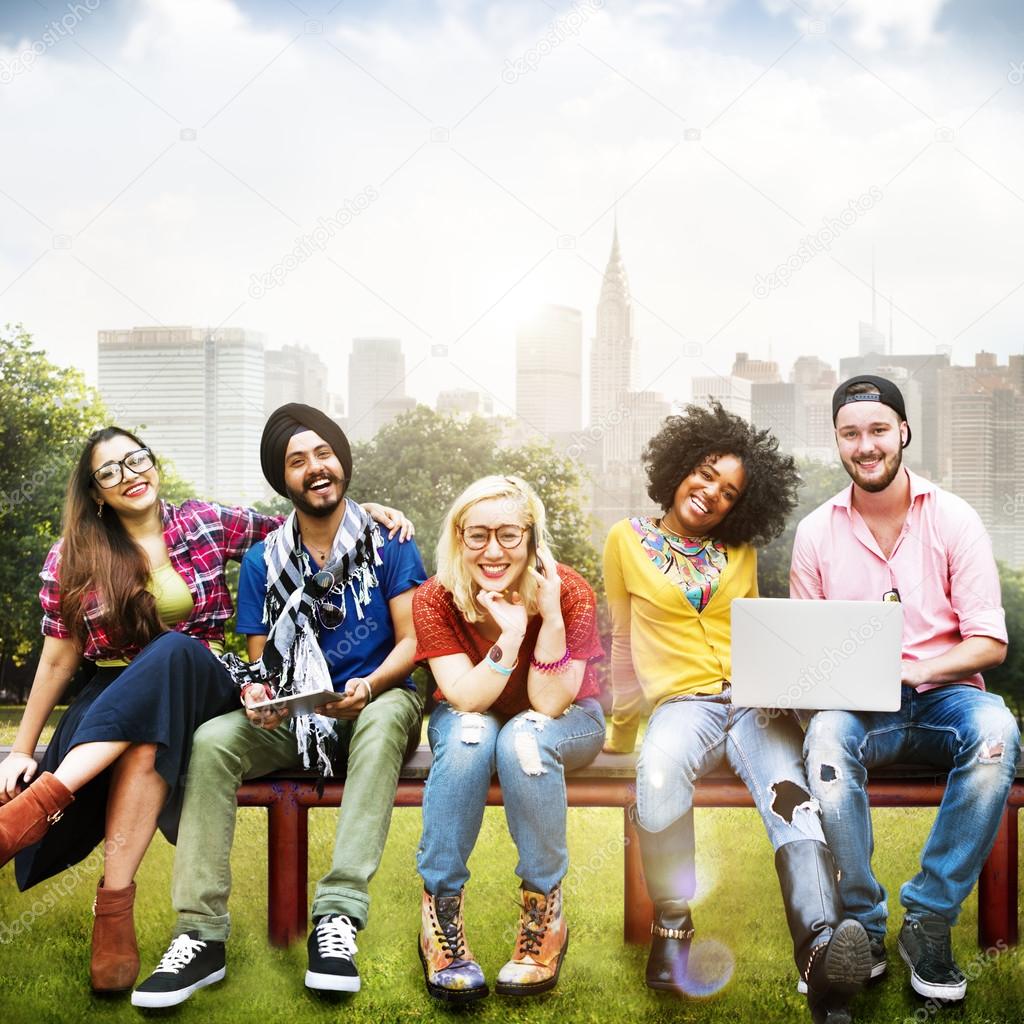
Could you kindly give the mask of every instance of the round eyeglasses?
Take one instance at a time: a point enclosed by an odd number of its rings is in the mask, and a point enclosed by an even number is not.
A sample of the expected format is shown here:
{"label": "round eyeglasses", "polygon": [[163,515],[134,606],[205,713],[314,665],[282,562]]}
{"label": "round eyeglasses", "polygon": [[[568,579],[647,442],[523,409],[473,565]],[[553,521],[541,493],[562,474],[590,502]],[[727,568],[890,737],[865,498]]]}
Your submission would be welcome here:
{"label": "round eyeglasses", "polygon": [[482,550],[488,545],[491,535],[495,536],[499,545],[506,550],[511,550],[519,546],[530,528],[511,524],[504,524],[494,528],[489,528],[481,526],[473,526],[459,529],[459,532],[466,547],[472,550]]}

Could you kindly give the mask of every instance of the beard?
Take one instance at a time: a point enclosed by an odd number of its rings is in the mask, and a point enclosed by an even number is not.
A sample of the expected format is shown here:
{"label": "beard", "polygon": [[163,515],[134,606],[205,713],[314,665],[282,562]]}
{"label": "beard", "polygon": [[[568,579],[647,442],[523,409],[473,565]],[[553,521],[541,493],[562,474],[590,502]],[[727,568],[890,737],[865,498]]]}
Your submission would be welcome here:
{"label": "beard", "polygon": [[309,479],[320,479],[326,476],[335,484],[339,486],[340,496],[335,500],[314,504],[305,496],[309,490],[308,482],[304,480],[303,491],[295,491],[286,485],[287,496],[297,510],[311,517],[318,518],[328,518],[333,514],[344,499],[345,487],[335,475],[328,473],[321,473]]}
{"label": "beard", "polygon": [[901,468],[902,460],[902,449],[898,449],[895,453],[883,457],[884,472],[880,477],[867,480],[862,479],[859,465],[851,459],[841,458],[843,465],[851,479],[863,490],[870,493],[877,493],[886,489],[892,482]]}

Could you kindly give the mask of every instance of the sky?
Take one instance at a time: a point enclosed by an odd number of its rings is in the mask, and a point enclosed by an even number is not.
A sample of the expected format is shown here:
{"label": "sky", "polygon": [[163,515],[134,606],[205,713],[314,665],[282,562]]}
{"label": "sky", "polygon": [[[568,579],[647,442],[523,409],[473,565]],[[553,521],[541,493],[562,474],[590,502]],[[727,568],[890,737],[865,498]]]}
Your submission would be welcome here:
{"label": "sky", "polygon": [[588,344],[615,217],[635,303],[640,362],[635,385],[686,399],[691,376],[727,372],[738,350],[788,366],[802,353],[837,359],[856,352],[858,320],[871,317],[874,260],[879,326],[888,332],[890,298],[895,352],[950,351],[954,362],[969,363],[981,348],[1005,355],[1024,351],[1024,10],[1009,0],[744,0],[399,3],[322,0],[10,0],[0,13],[0,322],[22,322],[57,363],[79,366],[95,381],[97,330],[150,324],[241,327],[264,333],[269,347],[305,343],[329,364],[331,389],[344,392],[352,337],[399,336],[406,352],[409,394],[429,403],[441,387],[477,387],[512,411],[515,331],[544,302],[579,307]]}

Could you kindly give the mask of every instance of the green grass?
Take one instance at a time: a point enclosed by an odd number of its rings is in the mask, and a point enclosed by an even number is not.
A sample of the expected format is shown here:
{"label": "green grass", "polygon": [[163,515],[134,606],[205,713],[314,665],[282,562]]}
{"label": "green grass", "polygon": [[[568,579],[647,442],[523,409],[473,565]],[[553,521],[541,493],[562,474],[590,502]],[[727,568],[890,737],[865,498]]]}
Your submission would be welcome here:
{"label": "green grass", "polygon": [[[572,809],[569,828],[572,865],[565,888],[573,941],[558,988],[546,997],[520,1002],[493,996],[462,1015],[479,1022],[725,1021],[810,1021],[804,1000],[795,992],[795,972],[768,840],[753,810],[698,810],[699,891],[694,910],[698,939],[693,961],[728,979],[713,997],[686,1001],[646,990],[641,982],[645,950],[622,944],[622,811]],[[269,948],[266,940],[265,811],[242,809],[233,856],[233,933],[228,946],[228,979],[199,993],[177,1010],[161,1013],[184,1022],[448,1021],[456,1016],[427,997],[415,948],[420,890],[414,859],[421,821],[418,809],[396,810],[383,864],[371,887],[371,925],[359,938],[363,992],[340,1000],[316,997],[303,987],[304,943],[282,950]],[[0,1020],[5,1024],[140,1020],[126,999],[98,999],[88,989],[90,906],[100,865],[94,862],[65,897],[57,895],[57,878],[20,895],[9,867],[0,874],[0,927],[24,920],[28,931],[13,939],[0,930]],[[466,906],[469,940],[490,979],[508,956],[515,919],[515,853],[500,809],[488,810],[474,859]],[[953,935],[960,966],[979,971],[963,1007],[940,1014],[970,1024],[1018,1021],[1024,1004],[1024,952],[1014,950],[981,960],[975,943],[977,908],[972,896]],[[895,896],[900,880],[910,876],[935,811],[887,808],[876,812],[878,851],[875,864],[892,897],[891,949],[900,915]],[[173,849],[157,837],[138,875],[137,924],[145,977],[166,947],[174,919],[168,896]],[[859,997],[856,1020],[899,1024],[937,1019],[910,990],[903,964],[894,956],[889,978]],[[323,810],[310,814],[310,879],[315,880],[328,866],[337,811]]]}
{"label": "green grass", "polygon": [[[809,1021],[805,1000],[795,992],[795,970],[769,844],[753,810],[698,810],[699,891],[693,912],[698,933],[692,962],[718,990],[711,997],[686,1000],[647,991],[641,982],[646,950],[622,944],[622,813],[616,810],[571,809],[569,830],[572,865],[566,884],[566,902],[572,933],[571,948],[557,990],[530,1002],[492,997],[460,1014],[478,1022],[679,1022]],[[415,947],[420,891],[414,862],[421,821],[419,809],[396,810],[382,866],[372,885],[371,926],[358,937],[364,990],[353,998],[320,998],[304,989],[305,944],[279,951],[266,942],[266,820],[262,809],[242,809],[233,854],[233,933],[228,946],[228,980],[200,993],[177,1010],[151,1014],[195,1023],[328,1021],[379,1022],[447,1021],[459,1016],[426,997]],[[68,872],[21,895],[9,867],[0,872],[0,1024],[60,1024],[87,1019],[137,1022],[142,1015],[124,999],[95,998],[87,988],[92,891],[102,868],[94,854],[77,874]],[[876,868],[890,895],[890,976],[858,998],[856,1021],[904,1024],[954,1017],[959,1024],[991,1024],[1021,1020],[1024,1004],[1024,949],[988,957],[976,947],[977,897],[970,898],[953,938],[957,959],[973,979],[964,1006],[934,1014],[908,987],[906,971],[895,952],[895,935],[901,915],[897,897],[900,881],[911,876],[935,812],[931,809],[883,809],[876,811]],[[474,875],[467,891],[468,938],[490,979],[508,956],[516,917],[515,853],[501,809],[489,809],[471,866]],[[174,850],[158,835],[138,875],[137,927],[145,977],[167,947],[174,918],[168,890]],[[337,811],[327,809],[310,814],[309,888],[328,867]],[[0,744],[12,742],[22,708],[1,707]],[[61,709],[52,715],[42,738],[47,741]],[[12,937],[16,921],[29,926]]]}

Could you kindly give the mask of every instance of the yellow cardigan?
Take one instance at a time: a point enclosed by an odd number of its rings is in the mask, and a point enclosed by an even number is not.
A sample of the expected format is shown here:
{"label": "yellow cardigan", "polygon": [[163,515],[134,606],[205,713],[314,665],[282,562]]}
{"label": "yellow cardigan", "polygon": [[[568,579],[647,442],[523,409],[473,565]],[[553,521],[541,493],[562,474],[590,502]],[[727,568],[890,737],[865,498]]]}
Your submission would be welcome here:
{"label": "yellow cardigan", "polygon": [[727,548],[728,563],[715,594],[699,614],[678,585],[655,567],[628,518],[612,526],[604,548],[604,580],[612,627],[612,660],[613,711],[610,747],[621,753],[633,750],[641,713],[646,705],[652,710],[671,697],[696,693],[719,693],[731,674],[730,604],[735,597],[758,597],[755,549],[746,545]]}

